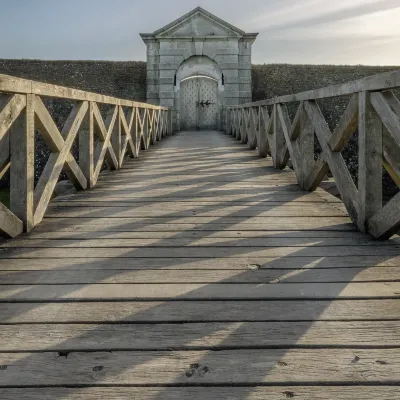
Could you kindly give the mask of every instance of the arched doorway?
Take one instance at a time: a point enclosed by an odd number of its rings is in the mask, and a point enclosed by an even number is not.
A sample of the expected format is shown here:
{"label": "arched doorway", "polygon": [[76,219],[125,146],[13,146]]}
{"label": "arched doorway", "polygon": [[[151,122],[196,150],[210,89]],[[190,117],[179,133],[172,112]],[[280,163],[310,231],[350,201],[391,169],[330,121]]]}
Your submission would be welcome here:
{"label": "arched doorway", "polygon": [[193,56],[182,62],[175,74],[174,82],[175,100],[175,108],[177,111],[177,118],[178,126],[182,130],[217,130],[221,128],[221,115],[223,106],[225,102],[224,89],[224,77],[221,69],[215,61],[206,56]]}
{"label": "arched doorway", "polygon": [[209,77],[200,75],[187,78],[181,81],[180,86],[181,130],[213,130],[218,129],[219,117],[218,113],[219,109],[218,100],[218,80]]}

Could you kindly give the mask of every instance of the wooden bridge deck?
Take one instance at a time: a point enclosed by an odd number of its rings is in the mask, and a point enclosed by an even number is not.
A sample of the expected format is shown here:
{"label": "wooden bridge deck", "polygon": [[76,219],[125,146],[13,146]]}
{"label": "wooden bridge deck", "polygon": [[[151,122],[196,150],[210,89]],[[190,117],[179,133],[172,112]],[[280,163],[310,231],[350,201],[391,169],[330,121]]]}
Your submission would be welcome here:
{"label": "wooden bridge deck", "polygon": [[400,249],[396,237],[389,242],[376,242],[355,230],[339,201],[320,189],[313,193],[301,191],[291,170],[279,171],[235,140],[218,132],[189,132],[171,137],[153,147],[139,159],[126,162],[121,171],[103,176],[96,188],[52,204],[43,223],[29,234],[4,243],[0,251],[0,387],[0,399],[58,400],[131,399],[153,400],[192,399],[308,400],[313,399],[400,399]]}

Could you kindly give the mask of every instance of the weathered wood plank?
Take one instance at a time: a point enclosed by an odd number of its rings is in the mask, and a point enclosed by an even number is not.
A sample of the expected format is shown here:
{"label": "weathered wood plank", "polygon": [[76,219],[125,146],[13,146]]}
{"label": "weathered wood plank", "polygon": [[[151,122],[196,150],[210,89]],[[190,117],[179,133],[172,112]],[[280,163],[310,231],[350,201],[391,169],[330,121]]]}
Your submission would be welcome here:
{"label": "weathered wood plank", "polygon": [[219,217],[195,216],[187,217],[179,216],[151,217],[120,217],[116,216],[100,218],[88,216],[80,216],[77,218],[57,218],[46,218],[47,224],[57,223],[61,228],[64,225],[71,225],[78,226],[83,224],[87,226],[92,225],[100,225],[104,228],[115,226],[130,230],[130,227],[140,228],[140,226],[147,226],[155,228],[159,225],[166,224],[174,230],[173,226],[177,224],[181,226],[180,230],[184,231],[190,229],[190,225],[206,228],[211,228],[213,224],[221,226],[225,224],[230,225],[237,230],[242,230],[242,226],[259,226],[265,228],[283,230],[290,227],[290,230],[318,229],[323,228],[327,230],[338,229],[345,229],[350,222],[349,217],[315,217],[313,218],[297,216],[287,217],[283,216],[267,217],[239,217],[233,216]]}
{"label": "weathered wood plank", "polygon": [[359,94],[359,122],[358,127],[359,141],[358,174],[359,210],[358,217],[358,229],[363,232],[368,232],[368,222],[382,207],[382,194],[383,190],[382,181],[382,152],[383,140],[382,123],[379,117],[374,110],[370,102],[370,94],[363,92]]}
{"label": "weathered wood plank", "polygon": [[[230,247],[251,248],[271,248],[298,247],[302,248],[309,247],[332,247],[343,246],[347,247],[356,246],[371,246],[383,248],[391,248],[396,244],[400,244],[400,241],[390,242],[378,242],[374,240],[360,237],[356,239],[348,237],[338,238],[287,238],[283,237],[271,238],[242,238],[238,236],[235,238],[212,238],[204,237],[199,239],[186,237],[186,235],[178,234],[171,238],[164,240],[155,238],[153,239],[118,238],[114,239],[110,238],[105,234],[103,238],[89,239],[84,240],[80,238],[72,239],[25,239],[19,238],[15,240],[0,244],[0,249],[5,248],[116,248],[138,248],[142,247],[163,248],[192,247],[222,247],[226,248]],[[400,247],[398,251],[400,255]]]}
{"label": "weathered wood plank", "polygon": [[357,398],[365,400],[392,400],[400,395],[400,389],[396,386],[325,386],[310,386],[246,387],[173,387],[166,388],[156,387],[135,388],[113,387],[78,388],[32,388],[0,389],[0,397],[5,400],[52,400],[56,399],[75,400],[97,400],[103,398],[110,400],[129,400],[133,399],[150,400],[180,400],[185,399],[202,400],[206,398],[212,400],[228,399],[233,400],[279,400],[291,398],[298,400],[308,400],[312,399],[325,400],[347,400],[351,398]]}
{"label": "weathered wood plank", "polygon": [[329,145],[332,151],[342,151],[345,145],[350,138],[355,132],[357,128],[359,121],[359,95],[355,93],[352,97],[348,105],[335,129],[329,141]]}
{"label": "weathered wood plank", "polygon": [[22,95],[15,95],[11,97],[6,97],[4,103],[2,100],[0,103],[0,140],[1,140],[17,118],[20,114],[26,105],[26,96]]}
{"label": "weathered wood plank", "polygon": [[388,99],[390,102],[390,94],[383,95],[383,93],[377,92],[375,93],[371,93],[371,102],[376,111],[390,134],[399,146],[400,144],[400,122],[398,114],[390,106]]}
{"label": "weathered wood plank", "polygon": [[114,258],[111,263],[109,257],[86,257],[82,258],[76,257],[62,258],[58,257],[50,258],[0,258],[0,267],[2,271],[20,270],[54,270],[62,268],[71,270],[88,269],[106,269],[110,270],[129,269],[138,270],[151,268],[173,270],[217,269],[234,270],[250,270],[267,268],[288,269],[331,268],[336,269],[354,267],[393,266],[400,266],[400,257],[370,256],[349,256],[315,257],[303,256],[301,254],[290,257],[258,257],[250,255],[243,257],[227,257],[223,258],[213,257],[196,258],[192,257],[167,258],[163,257],[142,257]]}
{"label": "weathered wood plank", "polygon": [[254,284],[225,284],[221,283],[211,284],[129,284],[53,285],[1,285],[0,301],[53,301],[68,300],[72,301],[99,300],[162,300],[166,299],[187,300],[210,300],[215,299],[224,300],[257,299],[261,300],[272,299],[337,299],[400,298],[400,282],[372,282],[362,283],[355,282],[351,283],[308,283]]}
{"label": "weathered wood plank", "polygon": [[259,208],[248,206],[242,207],[238,206],[224,207],[223,205],[219,206],[187,207],[186,209],[183,207],[178,210],[165,209],[162,207],[153,207],[151,206],[140,208],[132,206],[128,207],[98,207],[94,208],[70,207],[62,207],[52,206],[46,215],[47,218],[55,217],[58,218],[78,218],[83,217],[100,218],[104,218],[116,216],[119,218],[128,218],[137,217],[156,218],[164,216],[181,217],[189,217],[198,215],[204,217],[228,217],[232,216],[237,217],[268,217],[272,216],[283,217],[343,217],[347,215],[341,210],[332,206],[322,204],[317,207],[314,205],[287,206],[281,205]]}
{"label": "weathered wood plank", "polygon": [[368,231],[374,238],[379,239],[388,239],[400,229],[400,194],[398,194],[390,200],[384,207],[369,220],[368,225]]}
{"label": "weathered wood plank", "polygon": [[9,130],[10,134],[10,138],[11,158],[12,160],[10,172],[10,209],[19,219],[23,221],[25,231],[29,232],[34,226],[33,216],[34,200],[33,194],[34,192],[34,136],[35,132],[34,117],[34,111],[35,97],[30,94],[26,96],[26,106]]}
{"label": "weathered wood plank", "polygon": [[210,258],[221,257],[236,258],[259,257],[307,257],[366,256],[379,256],[383,258],[389,259],[393,257],[400,256],[400,248],[393,246],[362,246],[358,245],[348,246],[314,246],[303,245],[303,246],[260,248],[242,247],[238,246],[232,247],[225,246],[221,247],[206,246],[196,247],[191,246],[181,247],[167,247],[163,248],[149,247],[122,247],[106,248],[98,247],[94,248],[76,247],[72,253],[71,249],[62,247],[44,248],[38,247],[34,248],[22,247],[0,249],[0,259],[17,258],[55,258],[98,257],[133,258],[150,258],[155,257],[178,258]]}
{"label": "weathered wood plank", "polygon": [[339,349],[283,349],[247,350],[227,350],[215,352],[202,351],[164,352],[157,351],[135,352],[72,352],[66,358],[56,353],[0,353],[1,365],[9,366],[0,375],[0,386],[77,385],[133,385],[178,384],[182,385],[217,384],[279,384],[315,382],[329,384],[351,383],[356,384],[394,384],[399,382],[399,349]]}
{"label": "weathered wood plank", "polygon": [[[71,154],[71,148],[76,137],[80,126],[86,115],[88,108],[87,101],[74,107],[66,123],[62,135],[56,127],[54,132],[48,131],[52,135],[52,139],[57,138],[61,139],[57,146],[57,152],[52,153],[42,173],[35,189],[34,200],[35,209],[34,216],[34,224],[36,225],[41,222],[45,213],[58,180],[60,174],[63,169],[67,172],[70,179],[79,189],[87,189],[87,181],[85,177]],[[66,168],[63,167],[67,164]],[[51,119],[48,113],[48,117]]]}
{"label": "weathered wood plank", "polygon": [[287,103],[299,101],[315,100],[325,98],[345,96],[364,91],[376,91],[393,89],[400,86],[400,70],[391,72],[380,74],[345,83],[295,94],[286,95],[267,100],[266,100],[234,106],[238,109],[249,107],[264,106],[271,105],[275,103]]}
{"label": "weathered wood plank", "polygon": [[126,106],[154,109],[168,110],[168,107],[162,107],[149,104],[120,99],[91,92],[87,92],[80,90],[41,82],[24,79],[2,74],[0,74],[0,91],[12,93],[31,94],[59,98],[64,98],[83,101],[94,101],[99,103],[103,103]]}
{"label": "weathered wood plank", "polygon": [[310,322],[227,322],[170,324],[128,324],[124,323],[99,325],[93,324],[68,324],[52,325],[44,324],[12,325],[0,325],[0,352],[59,351],[160,350],[183,349],[201,350],[205,349],[266,348],[336,347],[352,347],[361,345],[365,348],[400,347],[400,337],[397,333],[400,328],[400,321],[332,321],[316,321]]}
{"label": "weathered wood plank", "polygon": [[0,232],[10,237],[15,237],[23,232],[23,222],[16,216],[6,207],[0,202]]}
{"label": "weathered wood plank", "polygon": [[299,269],[267,269],[207,270],[184,269],[176,270],[164,270],[147,268],[143,270],[94,269],[84,270],[80,269],[68,270],[38,270],[0,271],[0,284],[21,284],[25,285],[38,284],[94,284],[98,283],[107,284],[172,283],[260,283],[264,284],[271,283],[275,284],[284,283],[312,283],[341,282],[345,283],[356,282],[381,282],[400,281],[400,267],[389,267],[353,268],[349,267],[336,269],[303,268]]}
{"label": "weathered wood plank", "polygon": [[78,302],[22,303],[0,303],[0,317],[3,324],[40,323],[87,323],[142,323],[203,322],[290,321],[335,321],[339,320],[348,321],[380,321],[399,320],[400,308],[400,299],[360,300],[286,300],[223,301],[219,300],[207,301],[158,301]]}
{"label": "weathered wood plank", "polygon": [[331,152],[328,144],[331,137],[331,132],[316,102],[309,102],[304,102],[306,111],[312,122],[318,139],[326,158],[326,161],[334,177],[344,203],[353,222],[357,224],[358,220],[359,210],[358,192],[341,154],[336,152]]}
{"label": "weathered wood plank", "polygon": [[[227,239],[232,238],[238,239],[242,238],[273,239],[292,239],[296,238],[305,239],[320,239],[333,238],[339,240],[345,240],[350,241],[354,240],[358,243],[372,243],[377,244],[376,240],[371,240],[366,236],[355,231],[267,231],[263,230],[257,231],[239,231],[231,230],[210,232],[206,230],[189,231],[184,232],[186,240],[192,239],[215,238],[219,239],[223,238]],[[138,232],[134,231],[120,232],[103,232],[102,230],[94,229],[91,231],[63,231],[41,232],[35,230],[29,236],[21,237],[22,240],[49,239],[72,239],[76,240],[99,239],[170,239],[177,239],[177,231],[156,231]],[[394,243],[399,243],[399,238],[394,238],[390,241]],[[383,246],[389,242],[382,242]]]}

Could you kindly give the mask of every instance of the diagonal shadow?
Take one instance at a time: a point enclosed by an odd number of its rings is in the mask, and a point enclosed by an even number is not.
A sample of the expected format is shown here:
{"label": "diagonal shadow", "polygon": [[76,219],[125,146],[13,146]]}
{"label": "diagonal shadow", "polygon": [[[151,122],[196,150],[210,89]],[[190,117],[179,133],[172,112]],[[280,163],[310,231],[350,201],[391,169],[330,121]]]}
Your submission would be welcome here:
{"label": "diagonal shadow", "polygon": [[[182,350],[187,351],[191,350],[214,349],[203,353],[198,353],[196,359],[190,361],[183,371],[177,371],[176,376],[172,375],[165,382],[159,377],[157,382],[148,377],[149,384],[176,385],[199,385],[215,383],[213,376],[214,368],[208,366],[215,363],[215,350],[223,351],[244,351],[252,355],[252,364],[262,366],[254,372],[252,378],[254,382],[259,383],[264,381],[266,377],[270,376],[274,379],[278,379],[275,371],[278,366],[282,366],[283,360],[290,349],[297,349],[303,346],[298,342],[312,326],[314,321],[306,321],[287,342],[284,346],[280,341],[279,347],[270,340],[262,343],[257,343],[256,347],[267,351],[254,351],[248,341],[249,329],[252,333],[258,327],[250,322],[243,323],[243,318],[230,321],[224,321],[228,327],[216,345],[211,346],[207,344],[210,337],[217,335],[221,327],[214,324],[202,326],[201,331],[193,330],[186,341],[172,335],[173,347],[170,342],[153,342],[147,350],[160,350],[156,353],[146,352],[135,353],[135,357],[127,357],[123,351],[128,349],[121,348],[116,340],[100,343],[100,349],[112,351],[112,353],[102,354],[104,364],[109,364],[97,374],[92,371],[89,378],[84,375],[80,377],[76,374],[75,378],[90,386],[102,381],[107,381],[111,384],[115,383],[115,377],[122,375],[127,371],[137,371],[140,375],[140,369],[164,359],[177,357],[176,351]],[[250,258],[258,261],[261,267],[273,271],[289,262],[289,265],[296,265],[298,270],[296,276],[303,284],[303,291],[316,270],[310,268],[310,258],[314,260],[313,268],[320,269],[332,262],[329,256],[318,253],[318,248],[329,242],[329,238],[318,238],[310,244],[310,238],[304,237],[298,237],[292,238],[290,232],[268,235],[268,239],[290,237],[297,246],[290,254],[282,254],[270,259],[263,255],[259,255],[259,248],[240,247],[240,243],[246,238],[227,238],[219,243],[223,248],[222,256],[246,264]],[[195,298],[199,301],[208,302],[219,297],[221,301],[232,302],[248,301],[250,292],[252,301],[271,300],[272,293],[276,287],[290,287],[291,283],[257,283],[248,287],[243,291],[244,284],[232,284],[232,278],[219,280],[219,285],[226,286],[223,298],[220,294],[221,286],[217,289],[216,285],[205,282],[193,289],[189,287],[180,295],[150,299],[146,296],[146,301],[154,300],[167,302],[118,320],[114,322],[122,325],[126,322],[139,321],[154,321],[155,316],[170,315],[172,309],[180,302],[191,303]],[[65,357],[65,352],[81,350],[88,350],[85,346],[93,345],[93,337],[100,340],[103,331],[99,328],[49,347],[44,350],[51,352],[58,351],[64,352],[56,360],[54,365],[55,371],[69,363],[76,362],[74,354],[79,358],[79,353],[73,353]],[[336,298],[348,285],[360,270],[349,271],[349,268],[342,268],[346,273],[330,291],[325,291],[330,288],[325,286],[323,294],[319,293],[317,297],[326,301],[315,312],[314,319],[328,307],[331,300]],[[239,270],[234,272],[234,277],[237,282],[252,282],[255,271],[251,270]],[[196,252],[200,247],[189,246],[191,238],[188,242],[188,254],[193,253],[192,257],[195,262],[214,259],[214,255],[206,256]],[[210,222],[199,224],[198,236],[193,238],[193,242],[209,237],[214,231],[206,229]],[[371,265],[388,261],[396,255],[396,250],[392,250],[390,255],[380,254],[371,257]],[[124,248],[123,258],[137,258],[145,260],[150,256],[143,257],[142,249],[129,250]],[[231,383],[245,384],[237,379],[241,372],[246,373],[238,363],[232,365]],[[18,361],[19,365],[29,366],[35,363],[35,356],[23,355],[22,359]],[[315,297],[308,297],[299,291],[297,292],[291,288],[293,299],[302,302]],[[163,259],[162,268],[176,267],[181,260],[172,259]],[[190,376],[193,365],[198,365],[209,369],[201,376],[195,372]],[[157,240],[157,245],[164,250],[168,248],[168,243],[171,238]],[[123,358],[120,366],[112,365],[116,353]],[[174,233],[173,239],[182,239],[186,237],[187,231]],[[281,269],[278,273],[272,276],[274,280],[282,278],[288,272]],[[24,296],[35,298],[35,287],[24,292]],[[138,225],[124,224],[121,217],[122,229],[137,229]],[[233,221],[224,224],[224,229],[233,229],[238,224]],[[256,209],[254,205],[244,207],[255,215],[261,211]],[[225,221],[227,216],[215,217],[212,224],[219,223],[214,221]],[[174,220],[180,220],[180,213],[171,213]],[[271,294],[265,294],[265,288],[268,284],[271,289]],[[22,249],[29,257],[32,251],[28,249]],[[228,215],[235,218],[242,210]],[[145,223],[148,230],[152,226],[151,221]],[[163,398],[165,393],[161,392],[155,398]],[[97,218],[96,213],[94,216],[89,210],[89,218]],[[137,301],[141,299],[133,296],[128,300]],[[60,298],[65,294],[59,291],[56,297]],[[244,297],[237,300],[239,291]],[[273,358],[267,350],[274,350]],[[247,393],[251,393],[254,388],[249,387]],[[88,265],[82,264],[77,268],[88,267]],[[224,209],[223,204],[219,204],[217,208]],[[111,277],[116,271],[109,270]],[[10,250],[7,254],[12,255],[14,250]],[[174,329],[166,325],[164,329]],[[76,343],[80,343],[82,347],[76,347]],[[359,267],[367,267],[368,261],[364,265]],[[76,238],[77,244],[82,239]],[[280,249],[276,245],[271,248]],[[143,269],[149,270],[144,264]],[[263,321],[269,319],[264,316]],[[212,309],[208,312],[212,315]],[[90,358],[90,354],[84,353]],[[68,288],[66,293],[72,289]],[[9,300],[13,301],[10,295]],[[299,197],[304,194],[299,193]]]}

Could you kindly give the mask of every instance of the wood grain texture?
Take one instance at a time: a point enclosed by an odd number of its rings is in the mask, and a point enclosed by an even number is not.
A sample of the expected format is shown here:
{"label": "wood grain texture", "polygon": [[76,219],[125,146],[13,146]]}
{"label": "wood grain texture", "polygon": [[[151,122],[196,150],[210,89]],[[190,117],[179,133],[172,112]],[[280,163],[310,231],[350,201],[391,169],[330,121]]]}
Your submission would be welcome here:
{"label": "wood grain texture", "polygon": [[0,269],[4,271],[43,270],[55,270],[59,269],[78,270],[83,268],[87,270],[99,269],[114,270],[132,270],[155,269],[178,270],[239,270],[246,271],[255,269],[308,269],[312,268],[333,269],[340,269],[354,267],[366,269],[375,266],[400,267],[400,257],[369,256],[321,257],[302,257],[300,252],[300,256],[286,257],[254,257],[250,256],[241,258],[214,257],[200,258],[183,257],[179,258],[152,257],[140,258],[129,257],[121,258],[98,257],[40,258],[33,258],[25,257],[0,259]]}
{"label": "wood grain texture", "polygon": [[117,284],[111,285],[105,284],[77,285],[1,285],[0,300],[5,301],[48,301],[67,300],[71,301],[106,300],[183,300],[244,299],[333,299],[337,298],[346,299],[384,298],[400,298],[400,282],[392,282],[356,283],[324,283],[262,284],[225,284],[221,283],[209,284],[126,284]]}
{"label": "wood grain texture", "polygon": [[[400,246],[397,238],[382,244],[356,231],[339,200],[318,189],[315,193],[305,193],[298,188],[293,170],[272,170],[270,158],[258,158],[257,151],[250,151],[234,139],[215,132],[184,132],[148,149],[141,158],[125,159],[121,171],[102,174],[95,189],[54,202],[41,225],[29,234],[0,244],[0,398],[42,399],[140,398],[271,398],[341,399],[397,397],[400,306]],[[145,141],[156,142],[154,127],[145,127],[145,117],[141,129],[147,129]],[[30,386],[21,393],[17,387]],[[148,114],[147,123],[155,120]]]}
{"label": "wood grain texture", "polygon": [[0,365],[9,366],[0,373],[0,386],[83,385],[166,385],[245,384],[282,384],[315,382],[321,384],[346,383],[361,384],[396,384],[400,381],[399,372],[399,363],[400,351],[396,349],[302,349],[245,349],[241,350],[225,350],[216,352],[202,351],[138,351],[134,353],[125,351],[117,352],[72,352],[66,357],[56,352],[36,353],[0,353]]}
{"label": "wood grain texture", "polygon": [[0,397],[5,400],[52,400],[56,399],[73,400],[97,400],[103,398],[110,400],[129,400],[133,399],[152,400],[180,400],[184,399],[203,400],[207,398],[211,400],[229,399],[234,400],[284,400],[292,398],[299,400],[347,400],[353,398],[357,398],[365,400],[392,400],[400,396],[400,388],[393,386],[370,386],[366,387],[326,386],[322,387],[310,386],[281,386],[277,387],[250,387],[246,388],[234,387],[212,387],[160,388],[154,387],[138,388],[132,387],[126,388],[122,387],[72,388],[32,388],[0,389]]}
{"label": "wood grain texture", "polygon": [[266,321],[307,321],[311,324],[315,321],[382,321],[398,320],[400,311],[400,300],[396,299],[374,300],[339,300],[284,300],[254,301],[190,301],[178,300],[166,302],[160,301],[78,302],[38,303],[0,303],[0,316],[3,324],[44,323],[81,323],[85,324],[96,323],[100,324],[115,323],[143,323],[208,322],[223,321],[227,322]]}
{"label": "wood grain texture", "polygon": [[356,321],[340,322],[316,321],[311,324],[306,322],[226,322],[171,324],[129,324],[125,323],[101,325],[90,324],[30,325],[0,325],[0,352],[16,351],[20,352],[39,351],[69,351],[148,350],[211,349],[260,348],[341,347],[361,347],[365,348],[388,347],[400,347],[400,337],[396,333],[400,328],[400,321]]}
{"label": "wood grain texture", "polygon": [[218,270],[178,269],[170,270],[145,268],[141,270],[115,269],[108,269],[106,264],[103,269],[80,269],[64,270],[56,269],[51,271],[43,270],[0,271],[0,284],[7,284],[91,284],[100,283],[107,284],[122,283],[126,284],[143,283],[256,283],[264,284],[269,283],[277,284],[282,283],[341,282],[345,283],[354,282],[381,282],[400,281],[400,267],[390,267],[323,269],[314,268],[310,269],[266,269]]}

